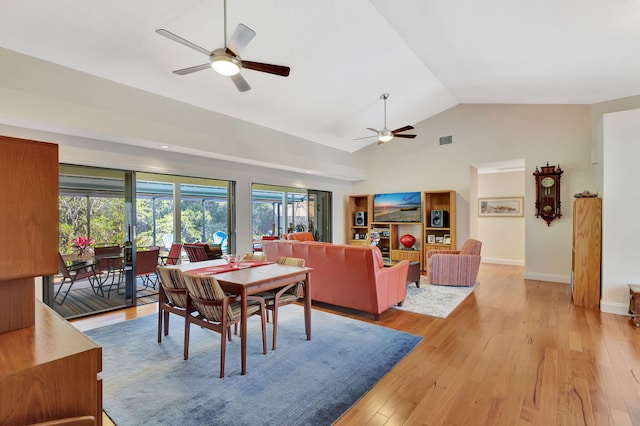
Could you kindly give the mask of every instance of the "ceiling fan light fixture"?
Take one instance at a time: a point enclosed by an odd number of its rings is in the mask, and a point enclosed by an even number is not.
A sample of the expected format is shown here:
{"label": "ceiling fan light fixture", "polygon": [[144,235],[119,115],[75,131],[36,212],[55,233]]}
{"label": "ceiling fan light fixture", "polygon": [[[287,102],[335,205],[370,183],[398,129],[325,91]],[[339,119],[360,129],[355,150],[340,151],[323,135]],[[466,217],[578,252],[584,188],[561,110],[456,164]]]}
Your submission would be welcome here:
{"label": "ceiling fan light fixture", "polygon": [[392,140],[394,136],[392,132],[388,130],[382,130],[378,136],[378,141],[382,143],[384,143],[388,142]]}
{"label": "ceiling fan light fixture", "polygon": [[240,63],[238,59],[229,55],[225,54],[217,54],[210,57],[210,63],[212,68],[217,72],[222,75],[227,76],[232,76],[238,74],[240,71]]}

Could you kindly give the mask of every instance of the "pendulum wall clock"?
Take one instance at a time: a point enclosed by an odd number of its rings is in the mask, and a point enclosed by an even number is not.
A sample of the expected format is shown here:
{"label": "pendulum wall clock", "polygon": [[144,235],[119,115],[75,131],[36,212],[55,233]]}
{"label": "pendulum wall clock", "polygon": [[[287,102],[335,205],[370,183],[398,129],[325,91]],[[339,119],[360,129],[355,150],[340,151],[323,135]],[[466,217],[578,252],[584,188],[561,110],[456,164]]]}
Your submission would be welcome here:
{"label": "pendulum wall clock", "polygon": [[544,219],[549,227],[552,220],[562,217],[561,210],[561,197],[560,186],[561,176],[563,172],[559,166],[549,166],[547,161],[547,165],[540,168],[537,167],[534,173],[536,189],[535,216]]}

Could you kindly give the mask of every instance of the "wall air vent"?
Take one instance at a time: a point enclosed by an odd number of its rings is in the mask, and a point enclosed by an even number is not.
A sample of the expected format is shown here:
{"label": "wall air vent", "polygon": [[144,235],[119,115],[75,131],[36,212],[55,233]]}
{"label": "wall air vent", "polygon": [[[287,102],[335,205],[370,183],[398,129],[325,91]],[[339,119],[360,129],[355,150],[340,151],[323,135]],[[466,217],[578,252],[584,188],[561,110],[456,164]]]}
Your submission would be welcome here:
{"label": "wall air vent", "polygon": [[441,145],[452,144],[452,136],[445,136],[439,138],[439,144]]}

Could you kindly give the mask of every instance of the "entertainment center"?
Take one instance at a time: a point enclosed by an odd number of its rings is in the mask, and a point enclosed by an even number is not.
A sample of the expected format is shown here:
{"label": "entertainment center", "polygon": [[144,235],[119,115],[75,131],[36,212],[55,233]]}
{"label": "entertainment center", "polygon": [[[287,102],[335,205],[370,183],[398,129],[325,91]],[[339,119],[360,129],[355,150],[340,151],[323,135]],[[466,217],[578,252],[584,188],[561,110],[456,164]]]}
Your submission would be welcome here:
{"label": "entertainment center", "polygon": [[[378,245],[386,263],[402,260],[407,260],[419,263],[422,270],[426,270],[426,251],[437,249],[456,249],[456,192],[451,190],[412,192],[378,194],[350,195],[348,200],[347,235],[350,245]],[[415,237],[415,244],[408,248],[404,247],[400,239],[408,234]],[[405,237],[404,242],[412,240]]]}

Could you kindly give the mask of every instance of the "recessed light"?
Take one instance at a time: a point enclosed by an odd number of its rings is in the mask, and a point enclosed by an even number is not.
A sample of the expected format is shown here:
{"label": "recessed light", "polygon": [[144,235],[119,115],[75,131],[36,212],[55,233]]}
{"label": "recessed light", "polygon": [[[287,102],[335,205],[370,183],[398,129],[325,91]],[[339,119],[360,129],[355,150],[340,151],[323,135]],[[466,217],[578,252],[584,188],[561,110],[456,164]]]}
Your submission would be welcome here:
{"label": "recessed light", "polygon": [[172,147],[168,145],[160,145],[160,148],[163,149],[169,149]]}

